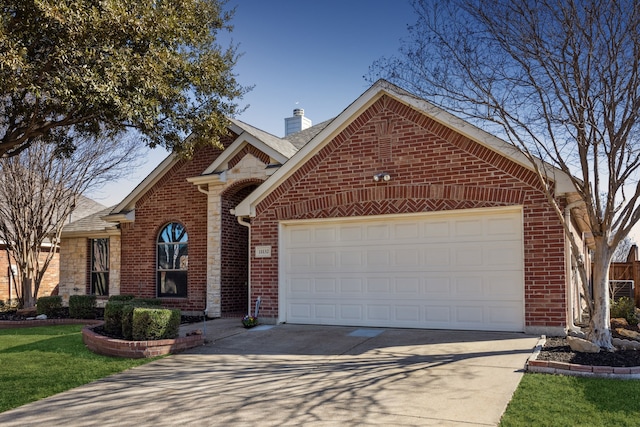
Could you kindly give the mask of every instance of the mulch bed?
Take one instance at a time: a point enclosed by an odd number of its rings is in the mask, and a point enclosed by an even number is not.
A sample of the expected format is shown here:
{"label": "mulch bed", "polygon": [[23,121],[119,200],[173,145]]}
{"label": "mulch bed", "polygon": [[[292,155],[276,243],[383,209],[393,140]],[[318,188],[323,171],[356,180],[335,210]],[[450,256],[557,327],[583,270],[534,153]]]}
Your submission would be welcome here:
{"label": "mulch bed", "polygon": [[563,362],[582,365],[597,366],[626,367],[633,367],[640,366],[640,351],[632,350],[620,350],[613,352],[602,351],[598,353],[589,353],[573,352],[564,337],[547,337],[546,342],[536,360]]}

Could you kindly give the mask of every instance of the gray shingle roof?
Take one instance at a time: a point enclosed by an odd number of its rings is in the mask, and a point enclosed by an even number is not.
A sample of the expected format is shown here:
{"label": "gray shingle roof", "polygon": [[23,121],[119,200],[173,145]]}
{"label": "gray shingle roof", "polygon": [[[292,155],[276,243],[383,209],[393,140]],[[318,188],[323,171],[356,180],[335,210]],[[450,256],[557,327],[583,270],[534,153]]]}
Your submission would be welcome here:
{"label": "gray shingle roof", "polygon": [[280,138],[260,129],[254,127],[236,119],[230,119],[233,123],[239,127],[244,131],[250,134],[283,155],[289,158],[297,152],[298,148],[288,140]]}
{"label": "gray shingle roof", "polygon": [[71,223],[94,213],[103,210],[107,207],[87,197],[80,195],[75,208],[67,220],[67,223]]}
{"label": "gray shingle roof", "polygon": [[311,127],[295,133],[286,136],[285,138],[298,149],[305,145],[332,122],[333,118],[325,121]]}
{"label": "gray shingle roof", "polygon": [[93,213],[82,218],[76,220],[68,224],[63,227],[63,236],[68,233],[79,233],[100,232],[105,231],[108,229],[113,229],[117,228],[116,224],[102,220],[102,217],[108,215],[113,207],[112,206]]}

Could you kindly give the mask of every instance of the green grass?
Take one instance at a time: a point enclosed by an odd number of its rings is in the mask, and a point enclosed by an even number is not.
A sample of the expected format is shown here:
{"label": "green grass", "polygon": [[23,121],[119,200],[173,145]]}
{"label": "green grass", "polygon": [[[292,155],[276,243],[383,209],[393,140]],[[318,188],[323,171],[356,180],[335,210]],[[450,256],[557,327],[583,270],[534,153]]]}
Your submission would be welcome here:
{"label": "green grass", "polygon": [[551,426],[555,427],[570,426],[640,426],[640,380],[622,380],[598,378],[589,378],[536,374],[525,374],[503,416],[500,427],[535,426]]}
{"label": "green grass", "polygon": [[86,349],[82,341],[81,325],[64,325],[28,328],[0,330],[0,412],[68,390],[129,368],[147,363],[151,359],[126,359],[103,356],[95,354]]}

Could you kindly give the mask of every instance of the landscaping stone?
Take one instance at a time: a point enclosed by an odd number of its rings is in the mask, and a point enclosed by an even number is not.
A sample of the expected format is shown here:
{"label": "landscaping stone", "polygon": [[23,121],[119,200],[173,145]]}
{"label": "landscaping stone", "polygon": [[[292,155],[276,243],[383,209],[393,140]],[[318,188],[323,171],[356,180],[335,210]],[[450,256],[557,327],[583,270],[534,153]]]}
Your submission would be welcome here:
{"label": "landscaping stone", "polygon": [[16,312],[17,315],[27,317],[34,317],[37,315],[37,311],[35,307],[29,307],[31,308],[26,308],[18,309]]}
{"label": "landscaping stone", "polygon": [[45,314],[41,314],[37,316],[36,315],[35,320],[45,320],[47,319],[47,315]]}
{"label": "landscaping stone", "polygon": [[640,341],[640,332],[638,332],[622,328],[616,328],[616,332],[620,335],[624,337],[632,339],[638,341]]}
{"label": "landscaping stone", "polygon": [[618,349],[623,350],[640,350],[640,342],[635,340],[622,339],[618,338],[613,338],[612,341],[613,345]]}
{"label": "landscaping stone", "polygon": [[623,328],[628,328],[629,325],[627,320],[623,318],[612,318],[610,319],[611,327],[612,329]]}
{"label": "landscaping stone", "polygon": [[567,341],[572,350],[577,352],[590,353],[600,353],[600,347],[594,344],[587,340],[580,338],[569,336],[567,336]]}

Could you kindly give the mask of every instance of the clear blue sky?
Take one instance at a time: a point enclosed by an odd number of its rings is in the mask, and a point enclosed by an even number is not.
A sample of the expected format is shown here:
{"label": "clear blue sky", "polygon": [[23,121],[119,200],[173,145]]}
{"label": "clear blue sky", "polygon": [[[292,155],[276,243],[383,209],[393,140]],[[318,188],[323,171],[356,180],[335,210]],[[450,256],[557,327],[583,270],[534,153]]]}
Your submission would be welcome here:
{"label": "clear blue sky", "polygon": [[[307,117],[315,124],[336,116],[369,87],[364,78],[370,65],[378,58],[395,54],[400,46],[400,39],[408,35],[407,26],[415,22],[414,13],[408,0],[321,0],[313,1],[297,0],[230,0],[226,7],[236,7],[232,34],[222,34],[219,40],[225,46],[232,42],[239,45],[238,51],[243,53],[235,69],[240,85],[255,87],[238,103],[242,106],[248,105],[247,110],[236,118],[280,137],[284,136],[284,118],[291,116],[294,108],[303,108]],[[117,204],[166,157],[167,152],[160,149],[146,151],[147,158],[144,164],[129,177],[89,195],[104,205]]]}

